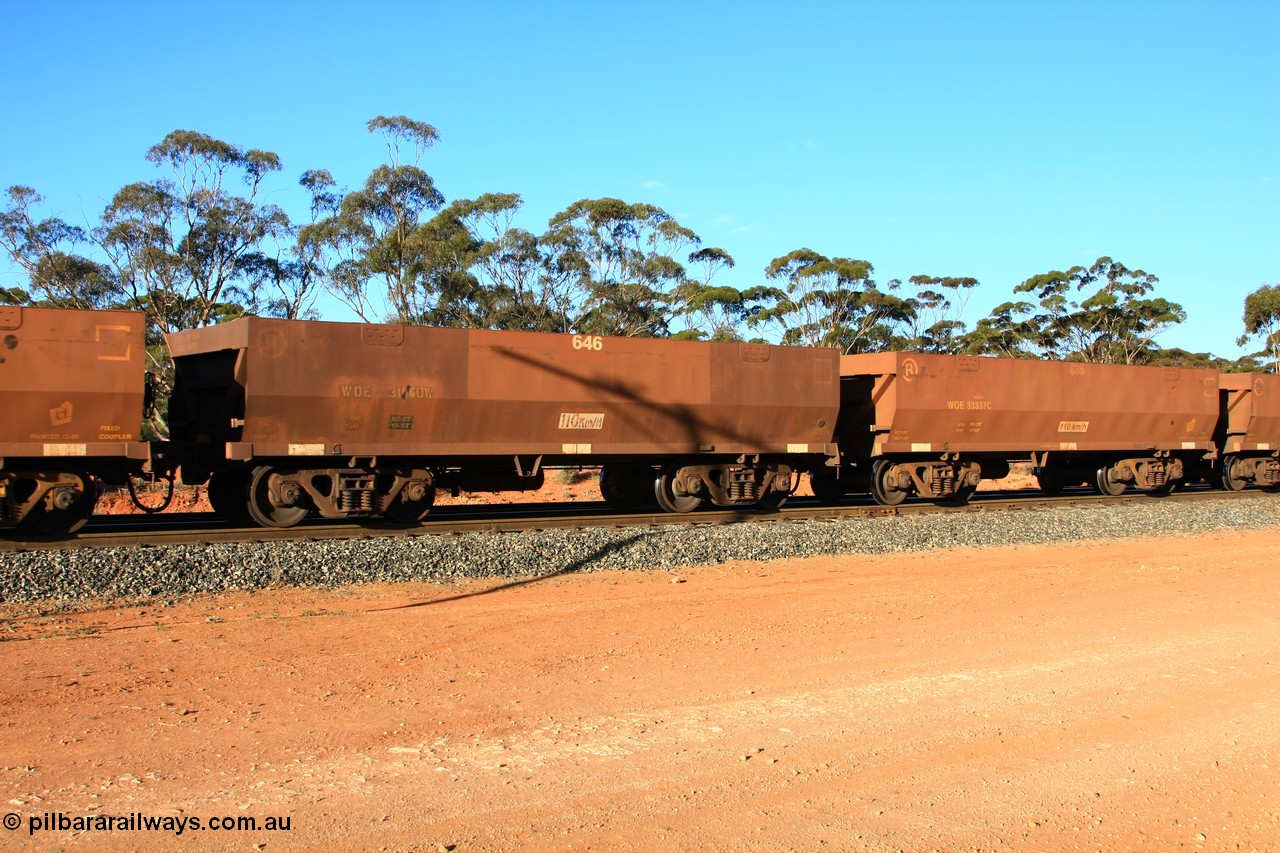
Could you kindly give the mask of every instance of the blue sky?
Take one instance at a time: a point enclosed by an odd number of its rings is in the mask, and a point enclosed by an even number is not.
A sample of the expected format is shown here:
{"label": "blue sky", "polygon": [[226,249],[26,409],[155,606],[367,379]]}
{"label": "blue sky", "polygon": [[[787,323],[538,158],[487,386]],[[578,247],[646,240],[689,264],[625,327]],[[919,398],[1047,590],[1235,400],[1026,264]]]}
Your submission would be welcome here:
{"label": "blue sky", "polygon": [[[540,234],[550,217],[578,199],[611,196],[656,204],[738,261],[718,282],[743,288],[760,283],[769,260],[798,248],[871,261],[880,282],[919,274],[979,278],[965,318],[971,326],[1027,277],[1108,256],[1161,278],[1160,294],[1183,304],[1190,318],[1160,343],[1235,357],[1244,295],[1280,275],[1280,0],[1186,2],[538,2],[5,3],[0,72],[10,93],[0,136],[0,188],[28,184],[47,198],[46,212],[79,224],[94,220],[121,185],[160,176],[143,154],[179,127],[280,154],[286,169],[272,181],[273,199],[300,219],[307,214],[296,180],[305,169],[329,168],[341,186],[356,187],[386,152],[364,125],[376,115],[404,115],[436,125],[442,139],[422,163],[449,199],[516,191],[526,202],[516,224]],[[21,284],[18,273],[0,266],[0,285]],[[327,319],[349,319],[340,309],[325,305]]]}

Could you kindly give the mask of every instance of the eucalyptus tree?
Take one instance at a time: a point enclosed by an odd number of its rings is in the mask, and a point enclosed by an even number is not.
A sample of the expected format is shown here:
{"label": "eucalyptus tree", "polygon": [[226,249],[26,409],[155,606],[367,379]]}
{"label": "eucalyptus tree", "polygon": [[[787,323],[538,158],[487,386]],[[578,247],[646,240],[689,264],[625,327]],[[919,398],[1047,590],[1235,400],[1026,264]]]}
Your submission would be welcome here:
{"label": "eucalyptus tree", "polygon": [[[110,263],[129,304],[145,312],[153,331],[165,333],[209,324],[244,312],[253,301],[264,244],[289,239],[292,223],[279,207],[261,201],[267,176],[282,169],[279,157],[271,152],[239,147],[193,131],[177,130],[147,151],[147,161],[169,170],[170,177],[130,184],[115,194],[93,236]],[[243,191],[235,193],[236,177]]]}
{"label": "eucalyptus tree", "polygon": [[513,218],[524,202],[518,194],[488,193],[473,200],[465,199],[453,202],[423,227],[422,235],[428,256],[427,274],[437,277],[437,299],[430,315],[431,322],[441,325],[528,331],[567,331],[562,320],[568,306],[558,305],[546,270],[546,257],[536,236],[513,225]]}
{"label": "eucalyptus tree", "polygon": [[248,298],[243,307],[248,314],[281,319],[319,319],[315,303],[319,287],[317,271],[303,256],[296,245],[289,247],[277,247],[274,252],[253,256],[245,263],[245,276],[249,283]]}
{"label": "eucalyptus tree", "polygon": [[45,201],[34,189],[22,186],[8,188],[8,203],[0,213],[0,244],[11,261],[26,275],[26,288],[0,288],[0,304],[39,304],[57,307],[90,309],[114,307],[123,299],[119,281],[110,266],[91,259],[80,251],[81,247],[91,251],[92,243],[87,231],[55,217],[39,219],[32,209]]}
{"label": "eucalyptus tree", "polygon": [[[246,307],[247,313],[283,319],[319,319],[319,313],[314,304],[325,285],[325,259],[315,246],[298,240],[299,227],[291,226],[290,233],[293,239],[287,242],[276,241],[268,250],[266,246],[246,264],[246,273],[252,283],[250,290],[251,300]],[[310,170],[303,173],[298,184],[311,195],[310,220],[311,225],[336,211],[339,197],[334,191],[335,181],[327,170]]]}
{"label": "eucalyptus tree", "polygon": [[1155,349],[1155,337],[1186,318],[1181,305],[1151,295],[1159,279],[1141,270],[1132,270],[1108,257],[1100,257],[1089,267],[1075,266],[1066,271],[1052,271],[1029,278],[1015,288],[1015,293],[1031,293],[1036,301],[1034,305],[1018,303],[1013,312],[1024,315],[1027,344],[1046,358],[1108,363],[1140,364],[1148,362]]}
{"label": "eucalyptus tree", "polygon": [[[165,392],[172,376],[169,355],[162,336],[166,333],[208,325],[241,315],[255,306],[266,252],[291,238],[291,221],[279,207],[263,202],[267,176],[282,169],[279,157],[270,151],[243,148],[198,132],[177,129],[147,151],[146,160],[170,173],[156,180],[132,183],[115,193],[92,236],[108,264],[128,307],[143,311],[147,317],[149,365]],[[168,434],[163,411],[157,409],[150,426],[159,436]]]}
{"label": "eucalyptus tree", "polygon": [[1280,285],[1263,285],[1245,297],[1243,318],[1245,334],[1238,339],[1237,344],[1243,346],[1252,338],[1259,338],[1264,348],[1254,356],[1265,361],[1269,372],[1280,373]]}
{"label": "eucalyptus tree", "polygon": [[567,324],[572,331],[591,335],[664,336],[668,333],[668,306],[672,291],[685,279],[685,268],[676,258],[683,250],[700,242],[698,236],[655,205],[606,198],[576,202],[550,219],[548,230],[541,240],[546,260],[545,273],[553,303],[566,311]]}
{"label": "eucalyptus tree", "polygon": [[965,325],[962,319],[969,292],[978,285],[977,279],[970,277],[942,277],[915,275],[907,281],[916,288],[916,294],[907,300],[912,310],[904,348],[913,351],[947,354],[956,354],[965,347]]}
{"label": "eucalyptus tree", "polygon": [[912,303],[890,292],[898,287],[893,281],[882,291],[872,278],[874,267],[865,260],[826,257],[806,247],[774,259],[765,270],[768,279],[781,285],[755,287],[744,292],[744,297],[759,303],[760,307],[747,317],[751,328],[773,327],[784,344],[837,347],[846,353],[874,352],[903,342],[902,328],[915,317]]}
{"label": "eucalyptus tree", "polygon": [[718,273],[736,266],[733,257],[722,248],[708,247],[696,250],[688,255],[688,267],[694,274],[689,275],[673,291],[674,313],[681,318],[686,328],[673,336],[685,339],[707,339],[713,341],[742,341],[741,325],[751,311],[751,303],[740,290],[726,285],[712,283]]}
{"label": "eucalyptus tree", "polygon": [[972,329],[961,338],[960,352],[973,355],[988,355],[1009,358],[1038,358],[1041,352],[1035,343],[1038,339],[1038,326],[1028,317],[1034,314],[1032,303],[1024,301],[1002,303],[995,307],[988,316],[979,320]]}
{"label": "eucalyptus tree", "polygon": [[[253,273],[261,261],[265,243],[288,240],[292,225],[282,209],[261,201],[265,178],[280,170],[280,159],[269,151],[248,150],[194,131],[175,131],[147,151],[147,160],[158,167],[168,167],[171,177],[129,184],[111,199],[93,236],[112,266],[129,304],[145,312],[153,331],[163,333],[199,327],[240,314],[252,303],[257,279]],[[237,176],[244,189],[240,196],[233,189]]]}
{"label": "eucalyptus tree", "polygon": [[1158,348],[1152,352],[1149,364],[1156,366],[1180,367],[1200,369],[1212,369],[1227,372],[1238,372],[1240,368],[1240,363],[1205,352],[1197,353],[1176,347],[1172,348]]}
{"label": "eucalyptus tree", "polygon": [[501,296],[493,319],[495,328],[566,333],[572,330],[571,318],[575,315],[574,306],[564,300],[564,292],[552,275],[548,274],[549,258],[540,240],[532,233],[521,228],[508,227],[484,242],[478,264],[482,277]]}
{"label": "eucalyptus tree", "polygon": [[423,254],[425,246],[420,229],[446,202],[430,175],[420,165],[423,155],[439,138],[434,126],[402,116],[379,116],[367,122],[367,131],[381,135],[387,147],[387,160],[368,175],[361,188],[345,193],[335,193],[332,178],[325,172],[308,172],[303,181],[313,195],[313,208],[325,213],[298,231],[299,256],[307,258],[333,295],[367,321],[423,322],[430,312],[436,297]]}

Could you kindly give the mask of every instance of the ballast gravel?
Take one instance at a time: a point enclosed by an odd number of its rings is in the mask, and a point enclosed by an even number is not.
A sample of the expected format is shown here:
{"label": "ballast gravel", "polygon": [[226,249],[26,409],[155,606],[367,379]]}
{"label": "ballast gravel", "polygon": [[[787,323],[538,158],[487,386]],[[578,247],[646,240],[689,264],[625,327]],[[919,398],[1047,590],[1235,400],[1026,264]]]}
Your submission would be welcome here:
{"label": "ballast gravel", "polygon": [[988,512],[954,512],[852,519],[563,530],[327,540],[13,552],[0,554],[0,601],[59,609],[97,601],[168,599],[197,593],[285,586],[335,587],[356,584],[422,581],[442,583],[473,578],[524,579],[612,569],[652,569],[838,554],[873,554],[1233,530],[1243,531],[1280,525],[1280,497],[1256,494],[1190,502],[1136,498],[1126,503]]}

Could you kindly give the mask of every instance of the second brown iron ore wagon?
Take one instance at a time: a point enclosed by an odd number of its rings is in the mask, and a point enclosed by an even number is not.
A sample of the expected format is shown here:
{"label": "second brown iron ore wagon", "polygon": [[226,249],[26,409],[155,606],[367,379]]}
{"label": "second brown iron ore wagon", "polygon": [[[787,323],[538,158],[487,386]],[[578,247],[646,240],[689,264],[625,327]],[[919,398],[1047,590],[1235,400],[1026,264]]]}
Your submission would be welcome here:
{"label": "second brown iron ore wagon", "polygon": [[1280,485],[1280,458],[1276,458],[1280,447],[1276,440],[1280,437],[1280,376],[1264,374],[1220,374],[1223,412],[1218,425],[1222,435],[1216,436],[1223,455],[1219,468],[1223,487],[1235,491],[1252,482],[1260,487],[1273,489]]}
{"label": "second brown iron ore wagon", "polygon": [[218,511],[273,526],[293,525],[313,509],[327,517],[380,515],[407,521],[425,516],[438,486],[473,491],[537,489],[545,466],[603,465],[601,491],[611,503],[623,506],[657,502],[663,509],[684,512],[708,502],[723,506],[770,505],[789,494],[797,471],[825,465],[835,449],[831,441],[839,404],[838,351],[759,345],[244,318],[226,324],[169,335],[177,376],[169,414],[174,444],[189,450],[182,464],[185,483],[209,483],[209,495]]}
{"label": "second brown iron ore wagon", "polygon": [[1214,433],[1219,414],[1219,373],[1210,370],[938,355],[893,352],[841,357],[842,413],[838,429],[841,456],[850,466],[820,471],[814,482],[815,493],[826,497],[868,488],[879,503],[898,504],[911,493],[934,499],[968,497],[982,479],[1007,476],[1010,461],[1029,461],[1035,466],[1043,490],[1049,493],[1089,480],[1104,494],[1119,494],[1128,486],[1147,491],[1165,491],[1186,477],[1206,474],[1214,453]]}

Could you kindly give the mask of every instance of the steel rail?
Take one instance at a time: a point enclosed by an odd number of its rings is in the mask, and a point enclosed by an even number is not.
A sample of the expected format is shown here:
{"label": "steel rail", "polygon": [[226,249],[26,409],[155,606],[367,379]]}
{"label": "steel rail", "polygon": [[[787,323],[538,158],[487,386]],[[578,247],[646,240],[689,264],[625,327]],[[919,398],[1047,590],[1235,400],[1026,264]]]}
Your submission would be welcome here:
{"label": "steel rail", "polygon": [[97,516],[77,534],[65,536],[33,535],[15,531],[0,531],[0,552],[178,545],[268,541],[306,541],[452,535],[479,532],[515,532],[546,529],[651,527],[671,525],[711,525],[916,515],[928,513],[1005,512],[1084,505],[1097,506],[1145,500],[1172,500],[1176,501],[1229,500],[1262,493],[1255,489],[1233,492],[1198,487],[1159,496],[1131,493],[1111,498],[1081,491],[1050,497],[1031,490],[979,493],[965,505],[914,500],[895,506],[881,506],[866,499],[833,505],[819,505],[810,498],[795,498],[777,511],[702,510],[687,514],[644,511],[617,513],[603,503],[448,505],[436,508],[425,522],[409,525],[378,522],[355,524],[345,520],[310,519],[292,528],[227,527],[222,520],[206,512],[145,516],[129,515]]}

